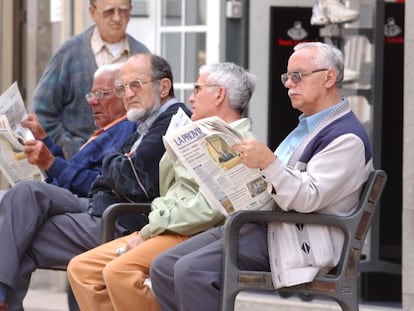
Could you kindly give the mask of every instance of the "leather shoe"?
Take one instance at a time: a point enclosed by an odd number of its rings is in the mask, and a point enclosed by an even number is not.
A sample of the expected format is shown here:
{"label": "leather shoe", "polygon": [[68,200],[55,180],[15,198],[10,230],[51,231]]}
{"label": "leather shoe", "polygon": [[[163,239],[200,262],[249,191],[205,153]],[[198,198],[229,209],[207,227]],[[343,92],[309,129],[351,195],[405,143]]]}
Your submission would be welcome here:
{"label": "leather shoe", "polygon": [[1,302],[0,305],[0,311],[8,311],[8,307],[6,302]]}

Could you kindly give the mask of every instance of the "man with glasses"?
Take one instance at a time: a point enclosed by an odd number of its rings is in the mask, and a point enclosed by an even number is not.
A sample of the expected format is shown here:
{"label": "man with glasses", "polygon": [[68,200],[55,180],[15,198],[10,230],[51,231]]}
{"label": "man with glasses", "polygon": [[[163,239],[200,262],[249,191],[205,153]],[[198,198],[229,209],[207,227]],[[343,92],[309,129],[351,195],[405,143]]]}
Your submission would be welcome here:
{"label": "man with glasses", "polygon": [[[71,260],[67,270],[72,288],[81,310],[121,310],[125,311],[134,310],[157,311],[159,307],[150,289],[144,282],[149,275],[149,269],[154,258],[166,250],[209,228],[221,224],[225,218],[220,211],[205,197],[198,184],[180,161],[173,161],[166,152],[160,163],[161,196],[152,201],[152,210],[149,216],[149,223],[139,231],[107,243],[78,256]],[[255,87],[255,77],[240,67],[232,63],[219,63],[201,67],[199,76],[189,100],[192,108],[192,121],[212,116],[218,116],[227,122],[247,138],[253,138],[250,119],[242,117],[247,107]],[[125,250],[122,255],[118,256],[116,249]]]}
{"label": "man with glasses", "polygon": [[71,38],[65,42],[51,58],[38,84],[34,94],[32,103],[33,111],[37,114],[42,125],[53,141],[62,147],[65,158],[69,159],[74,155],[96,129],[93,119],[92,112],[84,96],[92,88],[93,74],[97,68],[105,64],[125,62],[128,57],[134,54],[148,51],[147,47],[126,33],[126,29],[130,18],[131,0],[90,0],[89,13],[95,24],[82,33]]}
{"label": "man with glasses", "polygon": [[26,141],[24,150],[29,162],[37,166],[45,172],[48,183],[65,188],[80,196],[87,196],[91,186],[97,176],[101,173],[103,157],[107,154],[117,151],[128,137],[136,130],[137,124],[126,119],[126,111],[122,99],[116,96],[114,88],[115,81],[119,78],[121,63],[107,65],[103,65],[95,72],[92,90],[85,96],[93,112],[95,124],[99,128],[70,160],[65,160],[60,147],[53,143],[40,124],[36,115],[30,113],[21,125],[30,129],[34,135],[35,140]]}
{"label": "man with glasses", "polygon": [[[120,82],[116,91],[118,95],[122,96],[128,119],[134,122],[139,122],[138,130],[130,136],[117,152],[108,153],[103,160],[102,171],[93,184],[88,197],[78,197],[67,190],[45,183],[35,181],[21,182],[7,192],[0,204],[0,250],[0,285],[7,290],[6,300],[11,310],[22,310],[22,303],[29,284],[31,273],[38,267],[66,266],[72,257],[100,244],[100,225],[102,212],[111,204],[121,202],[149,202],[159,195],[159,162],[165,150],[162,140],[171,118],[180,108],[190,114],[184,104],[178,102],[174,97],[173,78],[170,66],[166,60],[158,56],[147,53],[134,55],[121,67]],[[146,215],[138,215],[134,218],[128,217],[128,222],[121,222],[116,232],[121,235],[132,229],[138,230],[148,221]],[[152,81],[138,88],[130,87],[137,81]],[[100,91],[92,96],[105,96]],[[7,309],[4,302],[2,311]]]}
{"label": "man with glasses", "polygon": [[[373,168],[371,149],[367,133],[350,108],[348,100],[340,95],[344,66],[342,53],[333,46],[318,42],[298,43],[289,59],[286,74],[282,74],[282,82],[286,88],[293,108],[302,112],[298,125],[273,152],[265,144],[255,140],[244,140],[232,148],[242,155],[241,160],[246,166],[258,169],[269,186],[268,191],[282,210],[306,213],[312,212],[339,215],[351,214],[357,206],[361,189]],[[314,226],[297,227],[293,224],[273,223],[269,225],[261,223],[249,223],[242,227],[239,236],[238,264],[244,269],[269,271],[283,279],[284,286],[310,282],[318,271],[332,268],[338,263],[343,242],[343,235],[339,229]],[[219,310],[223,250],[222,243],[223,227],[217,227],[195,236],[162,254],[154,261],[150,272],[153,291],[163,311],[206,311]],[[287,251],[278,254],[279,258],[269,258],[268,241]],[[277,266],[285,257],[296,259],[281,273]],[[303,248],[303,241],[318,241],[317,245],[309,243]],[[319,243],[322,230],[326,243]],[[321,265],[316,261],[321,255],[325,264]]]}

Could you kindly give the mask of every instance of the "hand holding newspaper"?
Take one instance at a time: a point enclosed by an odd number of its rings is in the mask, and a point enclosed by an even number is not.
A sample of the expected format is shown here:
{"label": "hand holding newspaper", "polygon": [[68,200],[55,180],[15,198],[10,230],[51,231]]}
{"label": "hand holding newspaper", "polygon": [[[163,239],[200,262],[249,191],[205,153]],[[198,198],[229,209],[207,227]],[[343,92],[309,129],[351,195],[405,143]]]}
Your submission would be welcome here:
{"label": "hand holding newspaper", "polygon": [[18,181],[36,179],[43,180],[43,173],[38,167],[29,163],[24,153],[24,142],[29,139],[34,139],[32,132],[28,129],[21,126],[21,122],[27,115],[23,100],[16,82],[14,82],[0,97],[0,168],[1,172],[5,177],[11,186],[15,185]]}
{"label": "hand holding newspaper", "polygon": [[266,190],[267,185],[258,170],[246,167],[241,161],[239,156],[231,147],[242,139],[241,135],[227,123],[217,117],[211,117],[192,122],[184,112],[178,111],[172,120],[164,138],[165,147],[172,159],[180,159],[199,184],[205,195],[226,215],[236,210],[247,209],[270,209],[277,206],[270,195]]}

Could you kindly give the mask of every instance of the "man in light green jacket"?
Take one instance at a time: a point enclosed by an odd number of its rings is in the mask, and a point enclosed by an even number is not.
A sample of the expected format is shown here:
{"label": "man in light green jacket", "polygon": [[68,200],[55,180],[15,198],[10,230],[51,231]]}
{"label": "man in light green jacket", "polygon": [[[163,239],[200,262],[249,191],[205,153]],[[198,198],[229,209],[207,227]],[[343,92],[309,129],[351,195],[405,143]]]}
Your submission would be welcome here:
{"label": "man in light green jacket", "polygon": [[[68,267],[69,280],[81,310],[136,310],[155,311],[160,309],[152,292],[144,282],[149,276],[149,271],[152,261],[161,253],[196,234],[223,223],[224,216],[204,195],[191,175],[179,160],[174,162],[166,152],[160,162],[160,197],[152,201],[152,210],[149,216],[149,223],[138,232],[114,240],[73,258]],[[212,116],[218,116],[237,130],[246,138],[253,138],[250,119],[242,118],[255,87],[255,77],[234,63],[220,63],[201,67],[197,82],[189,99],[192,109],[192,121]],[[127,251],[119,257],[115,251],[121,247]]]}

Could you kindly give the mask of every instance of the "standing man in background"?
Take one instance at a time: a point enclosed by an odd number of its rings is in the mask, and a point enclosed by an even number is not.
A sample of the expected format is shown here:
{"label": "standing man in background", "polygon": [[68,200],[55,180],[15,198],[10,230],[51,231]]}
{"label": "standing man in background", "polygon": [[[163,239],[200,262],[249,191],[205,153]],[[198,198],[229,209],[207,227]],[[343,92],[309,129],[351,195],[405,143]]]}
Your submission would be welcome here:
{"label": "standing man in background", "polygon": [[130,12],[132,8],[131,0],[90,0],[89,13],[95,24],[82,33],[66,41],[51,58],[36,88],[32,103],[32,109],[37,115],[43,127],[54,142],[62,147],[65,158],[70,159],[79,149],[96,129],[91,109],[86,101],[85,96],[90,90],[92,86],[94,73],[100,65],[122,62],[126,61],[130,55],[149,51],[145,45],[125,33],[130,17]]}

